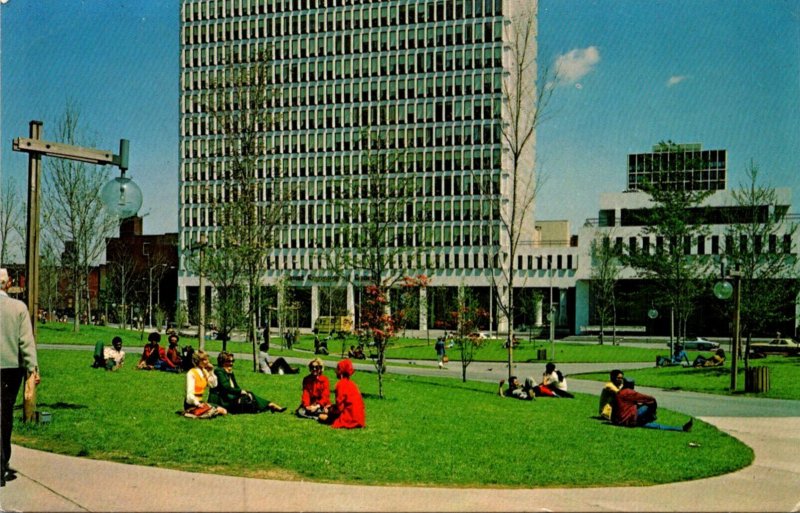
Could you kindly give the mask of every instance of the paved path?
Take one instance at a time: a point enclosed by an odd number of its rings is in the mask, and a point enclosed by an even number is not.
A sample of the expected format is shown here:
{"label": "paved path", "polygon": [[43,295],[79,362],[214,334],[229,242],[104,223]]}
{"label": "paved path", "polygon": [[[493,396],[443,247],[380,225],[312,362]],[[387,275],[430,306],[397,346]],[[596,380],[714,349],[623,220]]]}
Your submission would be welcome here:
{"label": "paved path", "polygon": [[[563,489],[462,489],[414,487],[376,487],[293,481],[276,481],[203,474],[129,465],[57,455],[15,446],[13,463],[19,477],[0,490],[0,507],[4,511],[783,511],[800,512],[800,402],[662,391],[640,387],[646,393],[655,392],[663,406],[701,418],[738,438],[754,449],[756,457],[753,465],[734,473],[701,480],[646,487]],[[408,366],[392,367],[390,371],[425,375],[460,375],[456,363],[444,370],[419,362]],[[470,367],[468,378],[495,381],[506,374],[503,364],[477,363]],[[598,393],[599,383],[570,379],[570,389],[581,392]],[[514,371],[520,376],[541,374],[543,364],[519,364]],[[582,372],[588,367],[580,364],[562,364],[562,370],[568,374]],[[360,365],[369,370],[370,363]],[[631,368],[648,364],[631,364]]]}

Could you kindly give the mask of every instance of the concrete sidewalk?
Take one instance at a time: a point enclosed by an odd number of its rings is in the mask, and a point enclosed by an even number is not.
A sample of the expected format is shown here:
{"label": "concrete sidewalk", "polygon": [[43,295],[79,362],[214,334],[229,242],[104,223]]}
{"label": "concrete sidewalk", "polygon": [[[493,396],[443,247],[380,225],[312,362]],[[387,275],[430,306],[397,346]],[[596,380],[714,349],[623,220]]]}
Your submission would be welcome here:
{"label": "concrete sidewalk", "polygon": [[14,447],[14,465],[19,477],[0,490],[0,505],[4,511],[372,511],[800,511],[800,418],[759,418],[709,417],[702,419],[741,439],[755,450],[756,460],[750,467],[728,475],[688,482],[646,487],[569,489],[488,489],[377,487],[251,479],[135,466],[52,454],[18,447]]}

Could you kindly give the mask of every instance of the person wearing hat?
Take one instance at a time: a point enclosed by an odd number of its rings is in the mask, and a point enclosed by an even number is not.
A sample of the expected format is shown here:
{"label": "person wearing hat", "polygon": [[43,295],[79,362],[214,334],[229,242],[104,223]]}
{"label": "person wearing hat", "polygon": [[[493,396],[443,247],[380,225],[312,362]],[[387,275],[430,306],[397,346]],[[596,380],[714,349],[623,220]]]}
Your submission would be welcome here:
{"label": "person wearing hat", "polygon": [[357,386],[350,378],[355,371],[352,362],[348,359],[340,361],[337,365],[336,370],[338,381],[335,388],[336,401],[327,414],[319,414],[319,421],[326,424],[330,424],[334,428],[341,428],[348,429],[365,427],[365,408],[362,396]]}
{"label": "person wearing hat", "polygon": [[9,465],[11,453],[11,436],[13,428],[13,410],[23,379],[27,377],[35,385],[40,383],[36,348],[31,320],[27,306],[21,301],[8,297],[7,290],[12,284],[6,268],[0,270],[0,466],[0,486],[5,486],[7,480],[15,479],[15,474]]}
{"label": "person wearing hat", "polygon": [[633,379],[623,378],[623,386],[616,395],[615,405],[612,411],[612,422],[616,425],[628,427],[642,427],[663,430],[689,432],[694,422],[691,418],[682,426],[667,426],[655,422],[656,418],[657,403],[655,397],[634,391],[635,383]]}
{"label": "person wearing hat", "polygon": [[329,381],[327,377],[323,375],[324,365],[323,361],[318,358],[314,358],[308,363],[309,375],[304,378],[302,384],[302,393],[300,406],[296,409],[295,414],[301,418],[317,419],[320,414],[328,413],[330,405],[330,392]]}

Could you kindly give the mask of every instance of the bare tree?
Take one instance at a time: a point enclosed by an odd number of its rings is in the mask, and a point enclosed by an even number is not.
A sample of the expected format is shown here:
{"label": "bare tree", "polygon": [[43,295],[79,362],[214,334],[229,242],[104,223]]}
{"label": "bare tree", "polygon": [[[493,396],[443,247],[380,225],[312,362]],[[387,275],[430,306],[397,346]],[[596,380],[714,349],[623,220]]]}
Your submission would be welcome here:
{"label": "bare tree", "polygon": [[612,324],[612,345],[617,345],[616,332],[617,308],[616,288],[622,268],[619,256],[611,245],[609,236],[599,237],[592,241],[591,248],[592,267],[591,284],[592,297],[596,315],[599,321],[599,344],[603,345],[605,328]]}
{"label": "bare tree", "polygon": [[457,326],[454,342],[459,354],[462,371],[462,381],[466,382],[467,367],[474,361],[476,351],[485,344],[487,340],[475,335],[480,320],[488,316],[488,312],[479,307],[478,302],[463,282],[459,286],[455,307],[451,314]]}
{"label": "bare tree", "polygon": [[16,182],[13,177],[8,177],[3,185],[0,194],[0,263],[4,264],[8,263],[10,259],[21,257],[14,248],[23,247],[22,241],[24,233],[21,229],[24,225],[25,221],[23,209],[24,203]]}
{"label": "bare tree", "polygon": [[410,181],[403,172],[403,154],[389,147],[386,136],[373,132],[363,131],[359,143],[364,152],[360,159],[359,176],[348,183],[342,181],[339,199],[336,203],[341,215],[338,231],[330,242],[332,247],[326,254],[327,268],[341,279],[348,281],[355,286],[364,286],[366,299],[362,306],[361,327],[370,338],[377,355],[375,361],[379,386],[379,395],[383,398],[383,376],[385,368],[385,352],[396,330],[399,318],[390,313],[389,302],[390,289],[403,277],[394,269],[395,262],[408,252],[407,242],[395,236],[394,227],[402,221],[405,210],[405,198],[410,192],[408,185]]}
{"label": "bare tree", "polygon": [[553,93],[555,80],[546,78],[551,74],[545,70],[542,81],[537,80],[536,40],[538,1],[513,3],[514,8],[505,27],[505,39],[508,43],[507,55],[508,63],[508,72],[502,83],[503,107],[503,121],[500,138],[507,153],[507,178],[498,184],[495,180],[485,181],[481,191],[484,197],[500,203],[498,220],[500,229],[497,239],[492,241],[495,253],[491,268],[491,285],[497,292],[497,307],[508,324],[507,343],[509,380],[513,372],[514,304],[514,292],[517,254],[522,240],[534,240],[533,210],[535,198],[542,182],[535,175],[535,133]]}
{"label": "bare tree", "polygon": [[147,272],[131,254],[128,248],[116,244],[107,256],[108,279],[110,287],[115,293],[112,298],[113,302],[119,305],[117,315],[121,312],[120,319],[123,329],[127,329],[127,310],[134,303],[137,290],[140,286],[142,271]]}
{"label": "bare tree", "polygon": [[[252,348],[254,371],[257,371],[257,293],[268,258],[279,237],[279,228],[284,224],[289,199],[294,194],[290,182],[284,180],[276,160],[266,160],[273,150],[267,143],[266,131],[275,129],[280,120],[275,111],[278,92],[272,81],[272,65],[270,50],[254,52],[244,56],[243,63],[234,57],[229,59],[223,79],[211,85],[209,99],[203,108],[212,115],[209,131],[219,135],[224,159],[217,173],[221,181],[212,191],[204,190],[203,194],[210,195],[217,228],[210,239],[207,251],[209,280],[219,289],[231,287],[242,290],[241,302],[232,291],[229,298],[224,292],[218,299],[225,302],[238,303],[246,309],[246,333]],[[238,318],[229,312],[224,316],[232,322]]]}
{"label": "bare tree", "polygon": [[[791,313],[785,306],[793,304],[799,286],[796,269],[797,257],[792,253],[791,242],[798,228],[797,224],[787,220],[785,207],[781,206],[775,189],[761,184],[759,180],[759,168],[752,160],[746,170],[746,183],[742,184],[740,189],[732,191],[737,214],[727,229],[728,242],[726,249],[729,264],[741,272],[741,303],[740,308],[741,330],[746,336],[745,354],[745,368],[749,367],[749,348],[753,334],[765,332],[769,326],[792,319]],[[778,285],[776,280],[782,280],[782,284]]]}
{"label": "bare tree", "polygon": [[[74,330],[79,331],[81,312],[91,319],[87,280],[92,266],[97,263],[105,248],[106,240],[117,227],[118,221],[105,207],[100,196],[100,189],[108,181],[107,173],[101,168],[70,160],[53,158],[46,161],[47,167],[44,179],[45,195],[52,199],[43,205],[47,211],[43,217],[47,221],[46,228],[60,244],[63,251],[62,265],[69,280],[75,311]],[[68,104],[63,115],[56,128],[56,140],[65,144],[89,146],[84,140],[84,130],[80,124],[79,113],[73,105]]]}

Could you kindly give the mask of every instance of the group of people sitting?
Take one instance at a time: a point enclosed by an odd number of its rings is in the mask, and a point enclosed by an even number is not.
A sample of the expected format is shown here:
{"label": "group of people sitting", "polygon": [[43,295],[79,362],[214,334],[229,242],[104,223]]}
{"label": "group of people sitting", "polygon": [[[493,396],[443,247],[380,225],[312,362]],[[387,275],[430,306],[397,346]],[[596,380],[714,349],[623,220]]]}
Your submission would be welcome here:
{"label": "group of people sitting", "polygon": [[683,426],[674,426],[664,425],[656,422],[657,402],[654,397],[635,391],[635,383],[633,379],[625,379],[623,371],[616,369],[610,372],[610,380],[603,388],[600,395],[598,414],[600,418],[619,426],[630,427],[640,427],[663,430],[689,432],[693,425],[693,419],[689,419]]}
{"label": "group of people sitting", "polygon": [[671,357],[659,356],[656,359],[656,367],[676,365],[681,365],[685,367],[691,366],[694,367],[712,367],[724,365],[725,360],[725,352],[722,348],[718,348],[711,356],[707,357],[699,354],[691,364],[687,353],[682,344],[676,344],[673,353]]}
{"label": "group of people sitting", "polygon": [[574,398],[573,394],[567,391],[567,381],[563,374],[557,369],[554,363],[550,362],[546,364],[545,371],[539,384],[531,377],[526,378],[522,384],[516,376],[511,376],[509,380],[508,387],[504,390],[505,379],[499,382],[498,395],[505,397],[510,397],[525,400],[531,400],[540,397]]}
{"label": "group of people sitting", "polygon": [[[240,387],[233,371],[234,355],[223,350],[218,356],[216,369],[210,362],[208,354],[204,351],[197,351],[192,357],[193,367],[187,374],[183,415],[188,418],[206,419],[222,415],[269,412],[276,413],[285,412],[286,408]],[[335,402],[331,403],[329,379],[323,375],[324,363],[318,358],[314,358],[308,365],[310,374],[303,379],[301,402],[295,413],[299,418],[309,418],[336,428],[360,428],[365,426],[365,407],[359,388],[350,378],[356,372],[349,358],[341,361],[336,366],[337,383],[334,390]],[[208,400],[202,400],[208,389]]]}
{"label": "group of people sitting", "polygon": [[182,348],[178,345],[179,337],[175,332],[168,335],[168,347],[165,349],[160,345],[161,337],[160,333],[153,331],[148,336],[148,342],[144,347],[141,357],[137,365],[137,369],[144,370],[158,370],[177,373],[187,371],[191,368],[191,364],[190,359],[194,349],[189,346]]}

